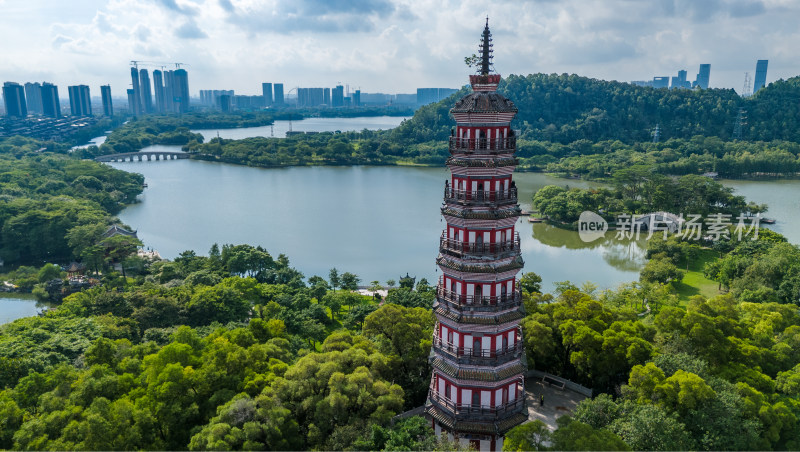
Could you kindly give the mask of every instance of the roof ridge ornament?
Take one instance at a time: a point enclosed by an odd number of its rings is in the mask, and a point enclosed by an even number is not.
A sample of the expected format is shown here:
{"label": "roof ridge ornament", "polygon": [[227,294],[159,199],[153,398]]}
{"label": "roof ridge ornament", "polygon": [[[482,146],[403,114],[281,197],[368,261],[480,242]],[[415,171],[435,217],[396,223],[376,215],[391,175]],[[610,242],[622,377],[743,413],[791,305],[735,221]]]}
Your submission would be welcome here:
{"label": "roof ridge ornament", "polygon": [[477,67],[477,74],[470,76],[470,82],[474,91],[496,91],[498,85],[502,77],[494,71],[493,62],[493,47],[491,33],[488,23],[488,14],[479,47],[479,55],[474,55],[465,59],[468,65]]}

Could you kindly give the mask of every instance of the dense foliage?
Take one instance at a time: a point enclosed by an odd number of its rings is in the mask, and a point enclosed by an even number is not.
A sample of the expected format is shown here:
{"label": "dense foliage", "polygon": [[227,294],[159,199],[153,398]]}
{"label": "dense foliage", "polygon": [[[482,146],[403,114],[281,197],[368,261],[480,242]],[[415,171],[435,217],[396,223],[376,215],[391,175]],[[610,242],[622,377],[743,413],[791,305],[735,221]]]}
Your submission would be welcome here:
{"label": "dense foliage", "polygon": [[707,177],[690,175],[674,178],[651,172],[646,166],[634,166],[616,172],[613,179],[614,188],[589,189],[567,188],[554,185],[546,186],[536,192],[533,198],[532,205],[539,213],[556,222],[570,223],[576,222],[583,211],[599,212],[613,221],[619,215],[628,215],[655,212],[670,212],[683,215],[688,219],[690,215],[700,215],[704,218],[711,214],[720,214],[731,215],[730,221],[744,213],[755,213],[767,209],[763,206],[748,205],[743,197],[734,195],[733,190]]}
{"label": "dense foliage", "polygon": [[40,142],[20,137],[13,137],[0,141],[0,257],[7,263],[38,263],[44,260],[64,261],[73,257],[73,249],[69,242],[69,234],[77,229],[94,225],[101,229],[114,221],[112,216],[134,200],[142,190],[143,180],[141,175],[121,171],[95,162],[78,160],[50,152]]}
{"label": "dense foliage", "polygon": [[[800,95],[800,77],[774,82],[750,98],[743,99],[730,89],[686,90],[667,90],[565,74],[531,74],[526,76],[510,75],[501,82],[498,91],[513,101],[519,110],[515,124],[523,139],[566,144],[581,140],[597,141],[616,140],[629,144],[650,141],[652,129],[659,125],[662,138],[689,139],[697,135],[731,140],[735,120],[741,107],[747,111],[748,120],[743,135],[745,139],[764,141],[782,140],[800,142],[800,107],[797,100]],[[466,94],[466,89],[439,103],[421,107],[414,118],[391,132],[392,139],[407,143],[415,143],[446,140],[454,123],[448,112],[458,98]]]}

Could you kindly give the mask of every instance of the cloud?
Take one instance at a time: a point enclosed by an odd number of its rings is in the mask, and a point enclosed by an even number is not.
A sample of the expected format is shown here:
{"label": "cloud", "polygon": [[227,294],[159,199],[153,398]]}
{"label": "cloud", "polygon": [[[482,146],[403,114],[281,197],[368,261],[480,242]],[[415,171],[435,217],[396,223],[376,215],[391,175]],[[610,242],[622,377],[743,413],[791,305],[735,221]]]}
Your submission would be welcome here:
{"label": "cloud", "polygon": [[199,8],[195,5],[180,3],[176,0],[156,0],[156,3],[165,8],[169,10],[183,15],[192,16],[196,16],[199,12]]}
{"label": "cloud", "polygon": [[202,30],[199,27],[194,21],[188,20],[183,24],[175,30],[175,36],[180,38],[187,39],[201,39],[208,38],[208,35]]}
{"label": "cloud", "polygon": [[285,33],[313,32],[332,33],[343,32],[347,33],[372,31],[375,27],[374,20],[389,17],[395,10],[395,5],[389,0],[302,0],[277,2],[277,5],[251,4],[235,4],[230,0],[219,0],[218,3],[225,12],[227,22],[239,27],[249,34],[272,33],[278,32]]}

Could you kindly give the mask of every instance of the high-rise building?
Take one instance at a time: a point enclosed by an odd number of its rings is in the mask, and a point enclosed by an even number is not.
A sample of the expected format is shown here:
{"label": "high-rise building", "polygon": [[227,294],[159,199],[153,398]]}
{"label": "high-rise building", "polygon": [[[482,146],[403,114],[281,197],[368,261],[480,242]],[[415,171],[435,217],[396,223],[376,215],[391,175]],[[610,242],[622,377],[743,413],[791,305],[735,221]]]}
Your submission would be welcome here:
{"label": "high-rise building", "polygon": [[153,100],[150,80],[147,69],[140,69],[140,83],[142,103],[142,107],[145,113],[153,113]]}
{"label": "high-rise building", "polygon": [[153,70],[153,80],[155,100],[155,111],[158,113],[165,113],[166,109],[165,105],[166,103],[164,85],[163,80],[162,71],[158,70]]}
{"label": "high-rise building", "polygon": [[679,70],[677,76],[673,76],[670,88],[672,89],[683,88],[691,88],[691,83],[687,81],[687,70]]}
{"label": "high-rise building", "polygon": [[262,83],[262,93],[264,100],[265,105],[270,107],[273,103],[273,92],[272,83]]}
{"label": "high-rise building", "polygon": [[6,115],[9,117],[14,117],[23,118],[27,117],[27,105],[25,97],[25,91],[22,85],[14,82],[4,82],[2,89]]}
{"label": "high-rise building", "polygon": [[101,88],[101,95],[103,111],[103,114],[108,117],[113,117],[113,105],[111,95],[111,90],[110,85],[103,85],[99,88]]}
{"label": "high-rise building", "polygon": [[47,82],[43,82],[42,85],[41,90],[43,113],[44,116],[55,118],[61,117],[61,109],[59,95],[57,86]]}
{"label": "high-rise building", "polygon": [[331,89],[329,88],[324,88],[323,95],[323,104],[327,106],[331,106]]}
{"label": "high-rise building", "polygon": [[436,433],[480,451],[502,450],[504,436],[508,430],[526,421],[524,344],[520,323],[524,316],[517,274],[523,267],[519,235],[514,229],[521,212],[512,173],[516,165],[516,142],[511,123],[518,110],[514,103],[495,91],[502,78],[491,70],[492,51],[490,33],[487,22],[481,45],[481,62],[478,74],[469,76],[473,92],[459,100],[450,111],[456,123],[449,145],[451,156],[447,163],[452,175],[444,185],[444,206],[440,209],[447,226],[441,236],[437,263],[442,272],[432,309],[437,321],[434,327],[431,361],[432,373],[425,411]]}
{"label": "high-rise building", "polygon": [[344,104],[344,88],[342,85],[338,85],[333,88],[331,96],[331,105],[334,107],[342,107]]}
{"label": "high-rise building", "polygon": [[135,114],[136,99],[137,99],[135,90],[133,89],[127,89],[126,94],[127,92],[128,105],[129,111],[131,114]]}
{"label": "high-rise building", "polygon": [[710,77],[710,64],[700,64],[698,73],[695,81],[692,85],[693,88],[698,87],[702,89],[708,89],[709,85]]}
{"label": "high-rise building", "polygon": [[189,94],[188,75],[187,71],[183,69],[179,69],[172,71],[174,75],[175,86],[173,90],[174,102],[177,112],[181,113],[185,113],[189,111],[189,106],[190,98]]}
{"label": "high-rise building", "polygon": [[457,89],[447,88],[417,88],[416,103],[421,106],[441,101],[443,99],[458,91]]}
{"label": "high-rise building", "polygon": [[654,77],[652,86],[655,88],[668,88],[669,86],[670,81],[670,77],[662,76],[664,77]]}
{"label": "high-rise building", "polygon": [[77,85],[75,86],[69,86],[68,89],[70,103],[70,107],[72,116],[92,116],[90,90],[87,85]]}
{"label": "high-rise building", "polygon": [[129,104],[129,109],[131,113],[136,116],[143,114],[143,107],[141,101],[141,91],[139,77],[139,72],[136,67],[132,67],[131,70],[132,88],[134,92],[134,97],[133,102]]}
{"label": "high-rise building", "polygon": [[361,106],[361,91],[356,89],[352,97],[353,101],[353,106],[357,107]]}
{"label": "high-rise building", "polygon": [[755,75],[754,82],[753,95],[760,89],[766,86],[766,81],[768,65],[768,60],[757,60],[756,70]]}
{"label": "high-rise building", "polygon": [[163,73],[164,77],[164,88],[165,108],[165,112],[176,112],[174,99],[175,97],[175,85],[174,72],[170,70]]}
{"label": "high-rise building", "polygon": [[281,83],[275,83],[274,86],[274,104],[279,105],[280,105],[284,104],[285,100],[284,99],[284,85]]}
{"label": "high-rise building", "polygon": [[28,112],[30,114],[36,114],[40,115],[43,114],[42,105],[42,101],[41,84],[37,82],[33,83],[27,82],[29,83],[25,83],[25,93]]}

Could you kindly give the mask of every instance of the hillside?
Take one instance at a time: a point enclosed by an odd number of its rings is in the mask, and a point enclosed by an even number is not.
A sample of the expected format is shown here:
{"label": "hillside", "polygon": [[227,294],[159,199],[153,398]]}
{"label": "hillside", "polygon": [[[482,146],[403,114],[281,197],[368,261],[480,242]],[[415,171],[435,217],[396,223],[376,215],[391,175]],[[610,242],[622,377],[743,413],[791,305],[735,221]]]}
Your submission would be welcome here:
{"label": "hillside", "polygon": [[[775,140],[800,141],[800,77],[775,82],[748,99],[743,99],[732,89],[686,90],[666,90],[564,74],[533,74],[526,76],[511,75],[504,79],[499,88],[500,92],[515,102],[519,110],[515,123],[524,139],[568,143],[583,139],[592,141],[617,140],[627,143],[650,141],[652,128],[659,124],[662,139],[676,138],[687,139],[697,135],[718,137],[724,140],[731,139],[739,108],[744,108],[748,119],[743,135],[746,140],[771,141]],[[392,131],[392,137],[407,144],[446,139],[453,124],[448,112],[456,100],[467,92],[467,88],[440,102],[420,108],[412,119]]]}

